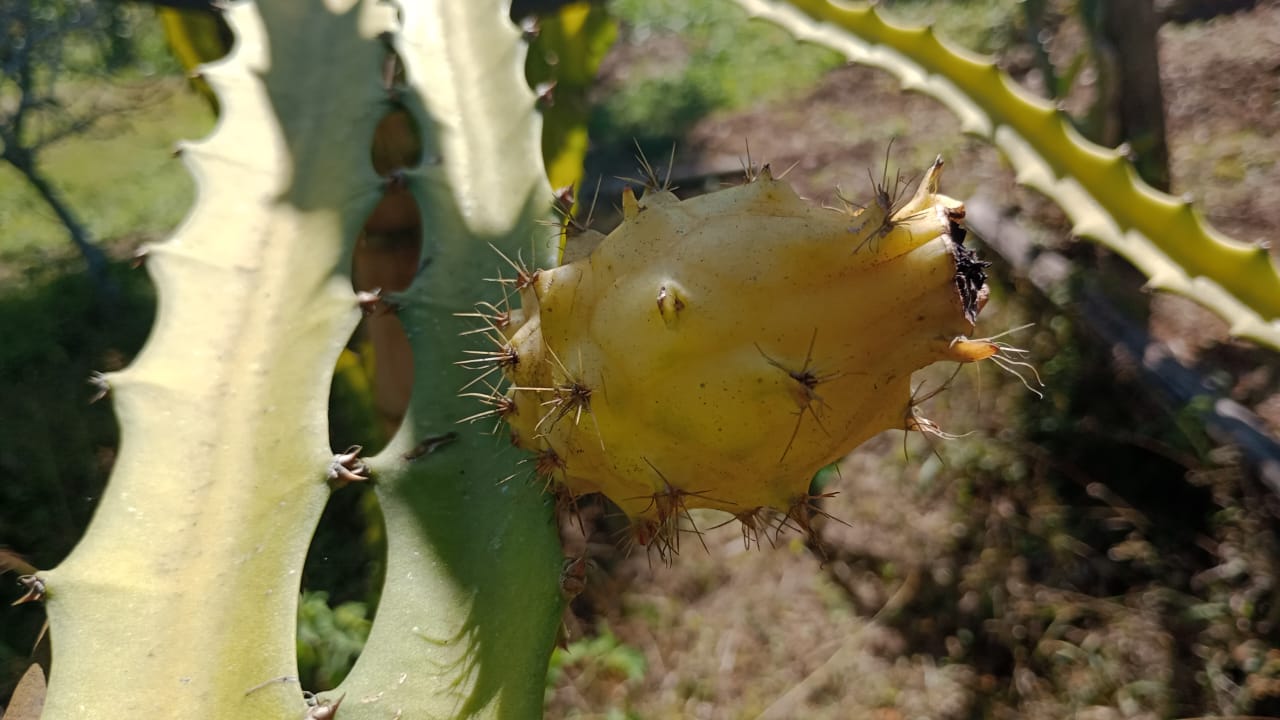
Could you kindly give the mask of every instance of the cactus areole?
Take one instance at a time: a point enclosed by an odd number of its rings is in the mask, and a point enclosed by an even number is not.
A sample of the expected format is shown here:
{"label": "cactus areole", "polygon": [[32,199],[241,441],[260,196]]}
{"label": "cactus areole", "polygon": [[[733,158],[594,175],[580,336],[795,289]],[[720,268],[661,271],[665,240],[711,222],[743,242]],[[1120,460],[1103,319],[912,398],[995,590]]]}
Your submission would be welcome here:
{"label": "cactus areole", "polygon": [[513,443],[531,452],[534,473],[565,498],[603,492],[632,519],[635,541],[674,551],[678,525],[692,507],[726,511],[754,528],[764,513],[777,511],[807,528],[810,480],[817,471],[885,429],[923,429],[912,408],[911,373],[937,361],[973,362],[999,353],[996,343],[966,338],[986,298],[984,263],[963,246],[963,204],[937,193],[941,160],[928,169],[914,197],[900,204],[883,185],[870,206],[814,207],[766,169],[745,185],[682,201],[665,191],[623,195],[624,222],[608,236],[573,240],[598,243],[588,256],[553,269],[531,269],[512,261],[515,277],[504,279],[520,302],[481,307],[491,344],[462,361],[481,373],[464,392],[478,396],[490,409],[473,417],[497,416],[506,422]]}

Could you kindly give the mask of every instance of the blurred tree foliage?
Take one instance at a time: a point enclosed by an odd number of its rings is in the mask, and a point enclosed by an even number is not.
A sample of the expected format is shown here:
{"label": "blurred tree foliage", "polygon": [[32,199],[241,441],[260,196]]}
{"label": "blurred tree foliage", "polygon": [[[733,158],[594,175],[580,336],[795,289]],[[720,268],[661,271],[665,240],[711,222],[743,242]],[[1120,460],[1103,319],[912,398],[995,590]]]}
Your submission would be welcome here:
{"label": "blurred tree foliage", "polygon": [[71,90],[89,78],[114,73],[154,71],[150,63],[157,55],[134,39],[140,16],[137,9],[117,2],[93,2],[89,0],[0,0],[0,158],[28,181],[66,229],[72,242],[86,261],[91,278],[110,298],[116,293],[108,277],[105,254],[95,243],[81,217],[65,200],[53,182],[41,168],[40,155],[43,150],[65,138],[90,131],[104,118],[133,110],[148,99],[139,96]]}

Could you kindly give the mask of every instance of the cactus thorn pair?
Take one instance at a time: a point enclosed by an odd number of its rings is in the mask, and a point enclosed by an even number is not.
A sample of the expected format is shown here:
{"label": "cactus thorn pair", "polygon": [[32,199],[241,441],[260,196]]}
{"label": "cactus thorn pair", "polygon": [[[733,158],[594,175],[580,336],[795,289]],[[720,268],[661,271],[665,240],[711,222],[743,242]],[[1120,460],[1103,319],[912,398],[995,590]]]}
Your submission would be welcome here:
{"label": "cactus thorn pair", "polygon": [[334,455],[329,467],[327,476],[329,481],[341,484],[368,481],[371,476],[368,466],[359,458],[363,448],[359,445],[353,445],[343,452]]}
{"label": "cactus thorn pair", "polygon": [[43,579],[33,574],[19,576],[18,582],[26,588],[25,594],[10,604],[16,606],[28,603],[42,601],[46,595],[46,587]]}

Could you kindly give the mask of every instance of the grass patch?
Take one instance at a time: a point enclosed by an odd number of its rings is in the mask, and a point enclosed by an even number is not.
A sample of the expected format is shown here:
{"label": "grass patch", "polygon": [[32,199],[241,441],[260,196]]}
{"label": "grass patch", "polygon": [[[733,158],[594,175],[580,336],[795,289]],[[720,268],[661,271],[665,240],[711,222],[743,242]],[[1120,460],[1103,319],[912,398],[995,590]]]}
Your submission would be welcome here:
{"label": "grass patch", "polygon": [[[832,50],[799,43],[782,29],[763,22],[752,22],[735,4],[716,0],[614,0],[608,7],[623,27],[616,50],[625,60],[615,69],[610,93],[597,108],[590,131],[596,144],[618,146],[629,157],[632,137],[647,151],[662,157],[699,118],[718,110],[732,110],[801,94],[813,86],[825,72],[842,64],[844,59]],[[639,47],[655,47],[654,40],[665,50],[648,54]]]}
{"label": "grass patch", "polygon": [[[180,161],[173,159],[174,144],[182,139],[203,137],[213,126],[213,115],[206,103],[175,79],[145,81],[145,91],[139,83],[115,88],[115,93],[142,93],[153,99],[135,111],[106,118],[85,135],[70,137],[46,149],[39,157],[40,166],[98,241],[130,235],[157,235],[168,231],[182,219],[194,198],[194,183]],[[0,237],[0,263],[15,256],[69,244],[66,232],[50,209],[17,171],[5,164],[0,167],[0,225],[6,229]]]}

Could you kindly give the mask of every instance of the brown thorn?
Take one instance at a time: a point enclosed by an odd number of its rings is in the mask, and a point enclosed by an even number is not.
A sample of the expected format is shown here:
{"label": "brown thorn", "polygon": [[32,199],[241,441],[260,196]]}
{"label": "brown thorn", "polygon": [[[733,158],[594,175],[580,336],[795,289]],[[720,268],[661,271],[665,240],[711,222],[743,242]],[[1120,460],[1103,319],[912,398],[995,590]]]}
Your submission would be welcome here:
{"label": "brown thorn", "polygon": [[[549,388],[542,388],[536,390],[554,393],[552,399],[542,402],[542,406],[552,405],[555,409],[543,416],[535,426],[536,431],[544,422],[551,421],[547,433],[562,419],[570,413],[574,413],[574,427],[579,427],[581,415],[584,410],[590,413],[602,451],[606,449],[598,421],[591,411],[590,401],[594,391],[584,382],[574,375],[560,359],[553,349],[548,348],[550,358],[546,361],[553,364],[553,373],[557,366],[564,375],[566,383]],[[581,355],[579,351],[579,368],[582,364]]]}
{"label": "brown thorn", "polygon": [[[783,180],[788,175],[800,164],[800,160],[796,160],[790,165],[781,173],[777,175],[775,179],[779,180]],[[768,166],[766,163],[765,169],[768,170]]]}
{"label": "brown thorn", "polygon": [[580,232],[584,232],[589,229],[592,223],[601,187],[602,177],[597,177],[597,182],[589,208],[585,222],[578,222],[575,216],[574,225]]}
{"label": "brown thorn", "polygon": [[487,377],[495,372],[500,372],[503,367],[495,365],[477,376],[463,386],[458,391],[459,393],[464,392],[477,383],[485,380]]}
{"label": "brown thorn", "polygon": [[578,503],[578,497],[567,485],[561,484],[552,489],[556,504],[557,513],[563,512],[571,514],[584,538],[586,538],[587,534]]}
{"label": "brown thorn", "polygon": [[568,186],[557,191],[554,208],[556,213],[561,216],[561,222],[557,224],[565,233],[569,237],[573,237],[587,231],[591,226],[601,187],[602,178],[597,178],[597,183],[584,221],[577,216],[572,209],[576,201],[572,186]]}
{"label": "brown thorn", "polygon": [[488,417],[499,417],[499,422],[495,429],[500,426],[502,420],[517,412],[517,407],[513,398],[508,396],[490,383],[485,383],[490,392],[460,392],[457,397],[469,397],[478,399],[482,403],[491,408],[457,420],[455,424],[469,423]]}
{"label": "brown thorn", "polygon": [[629,558],[637,545],[646,548],[647,558],[651,571],[653,566],[652,559],[655,549],[664,564],[670,566],[671,560],[669,555],[670,545],[662,540],[662,526],[655,521],[642,518],[630,519],[629,525],[615,534],[615,541],[621,545],[625,557]]}
{"label": "brown thorn", "polygon": [[673,142],[668,168],[665,178],[660,183],[656,171],[648,160],[639,143],[636,139],[634,143],[637,153],[637,160],[640,164],[640,169],[644,179],[625,177],[618,178],[625,181],[637,183],[649,191],[667,192],[673,190],[670,184],[670,180],[674,164],[675,146]]}
{"label": "brown thorn", "polygon": [[577,557],[568,557],[564,559],[559,581],[561,595],[566,603],[570,602],[586,588],[586,579],[588,567],[591,562],[585,554]]}
{"label": "brown thorn", "polygon": [[[471,350],[464,350],[463,354],[478,356],[454,362],[455,365],[476,369],[490,364],[501,368],[513,367],[519,364],[519,353],[508,344],[499,346],[499,350],[495,351]],[[497,344],[497,339],[490,338]]]}
{"label": "brown thorn", "polygon": [[796,411],[797,419],[796,424],[790,437],[778,462],[783,462],[791,449],[799,431],[806,411],[813,417],[815,423],[825,434],[830,435],[823,424],[814,405],[815,401],[819,407],[827,407],[825,400],[815,391],[819,385],[844,376],[843,371],[824,375],[815,374],[810,368],[816,342],[817,328],[815,328],[806,355],[804,363],[800,371],[791,370],[765,353],[758,343],[755,344],[756,349],[769,364],[784,372],[801,386],[805,403]]}
{"label": "brown thorn", "polygon": [[87,401],[90,405],[102,399],[110,392],[111,387],[105,375],[100,372],[95,371],[90,373],[87,383],[93,386],[95,390],[94,395]]}
{"label": "brown thorn", "polygon": [[548,443],[546,448],[536,453],[533,458],[535,476],[543,481],[543,492],[550,492],[556,481],[555,472],[563,473],[567,467],[565,460]]}
{"label": "brown thorn", "polygon": [[510,341],[505,336],[501,337],[486,336],[499,352],[475,350],[464,350],[462,354],[475,355],[496,355],[505,352],[513,351],[510,345]]}
{"label": "brown thorn", "polygon": [[[896,170],[892,190],[889,186],[888,168],[892,147],[896,137],[892,137],[887,146],[880,181],[876,181],[869,167],[867,171],[875,199],[875,204],[881,211],[883,216],[879,227],[853,249],[853,253],[857,253],[870,244],[875,243],[886,236],[896,227],[902,223],[920,216],[920,212],[906,218],[895,218],[894,215],[901,209],[903,200],[914,181],[914,176],[904,180],[901,172]],[[849,203],[842,196],[841,201]],[[856,231],[851,226],[850,231]],[[874,246],[871,252],[875,252]]]}
{"label": "brown thorn", "polygon": [[[702,531],[698,529],[690,513],[685,498],[692,496],[722,505],[735,505],[731,502],[706,496],[709,491],[686,491],[673,485],[654,464],[642,455],[643,460],[649,465],[664,483],[665,490],[656,492],[651,495],[628,498],[634,501],[648,497],[650,502],[640,513],[656,509],[658,516],[659,535],[667,539],[669,549],[674,554],[679,554],[679,540],[681,532],[691,532],[698,537],[700,544],[707,550]],[[679,519],[682,514],[692,529],[682,530],[679,525]]]}
{"label": "brown thorn", "polygon": [[568,221],[572,219],[572,210],[576,200],[576,195],[573,184],[570,184],[553,190],[553,211],[561,217],[564,221]]}
{"label": "brown thorn", "polygon": [[749,551],[753,540],[759,549],[758,516],[764,508],[758,507],[754,509],[731,515],[729,519],[710,527],[708,531],[714,531],[734,522],[738,522],[743,539],[745,549]]}
{"label": "brown thorn", "polygon": [[358,291],[356,294],[356,300],[363,316],[367,317],[384,314],[391,309],[390,304],[382,302],[382,288],[376,288],[366,291]]}
{"label": "brown thorn", "polygon": [[44,581],[36,575],[32,574],[19,576],[18,582],[26,588],[25,594],[10,604],[16,606],[32,602],[38,602],[43,600],[46,595],[46,587]]}
{"label": "brown thorn", "polygon": [[493,342],[497,343],[507,339],[505,335],[498,328],[491,326],[487,326],[464,331],[458,333],[458,337],[467,337],[475,335],[483,335]]}
{"label": "brown thorn", "polygon": [[554,80],[539,83],[533,88],[539,107],[544,109],[554,106],[555,102],[554,92],[557,84]]}
{"label": "brown thorn", "polygon": [[[512,267],[517,272],[517,276],[514,280],[508,281],[501,279],[498,281],[504,284],[511,284],[518,290],[529,286],[536,280],[541,270],[531,270],[525,265],[521,255],[517,252],[517,261],[514,261],[499,249],[496,245],[489,243],[490,247]],[[502,275],[499,271],[499,279]]]}
{"label": "brown thorn", "polygon": [[342,484],[367,481],[371,478],[369,468],[359,458],[360,454],[363,449],[361,445],[352,445],[345,452],[335,454],[332,459],[327,474],[328,480]]}
{"label": "brown thorn", "polygon": [[928,436],[933,435],[946,439],[958,437],[946,434],[932,422],[919,416],[917,410],[918,406],[937,396],[949,388],[965,364],[957,363],[955,370],[940,386],[921,397],[916,396],[924,387],[927,382],[922,382],[913,390],[909,399],[908,408],[904,421],[903,451],[904,460],[909,459],[907,444],[907,433],[913,430],[920,432],[925,436],[932,453],[946,466],[946,462]]}
{"label": "brown thorn", "polygon": [[752,159],[749,144],[749,139],[744,138],[745,155],[745,159],[740,157],[739,160],[744,172],[745,182],[748,183],[755,182],[764,169],[757,171],[756,167]]}
{"label": "brown thorn", "polygon": [[818,500],[832,498],[839,494],[837,490],[831,492],[821,493],[814,495],[807,493],[799,498],[792,506],[792,508],[802,507],[806,510],[848,527],[853,527],[849,523],[825,511],[814,503]]}
{"label": "brown thorn", "polygon": [[302,720],[332,720],[336,717],[339,708],[346,696],[345,692],[335,700],[331,701],[327,700],[320,701],[309,709],[304,716]]}
{"label": "brown thorn", "polygon": [[[696,524],[687,505],[683,505],[683,514],[691,529],[683,531],[689,532],[696,536],[703,548],[705,552],[709,554],[709,549],[705,542],[703,534]],[[682,531],[678,526],[676,529],[677,534]]]}
{"label": "brown thorn", "polygon": [[535,15],[531,15],[520,20],[520,27],[523,38],[526,42],[530,42],[538,36],[540,32],[539,18]]}
{"label": "brown thorn", "polygon": [[[476,318],[485,322],[484,327],[458,333],[462,336],[497,330],[499,334],[510,325],[510,311],[500,311],[487,303],[477,304],[477,311],[466,313],[455,313],[454,317],[467,318]],[[492,313],[482,312],[487,309],[492,309]],[[489,308],[483,307],[487,304]]]}

